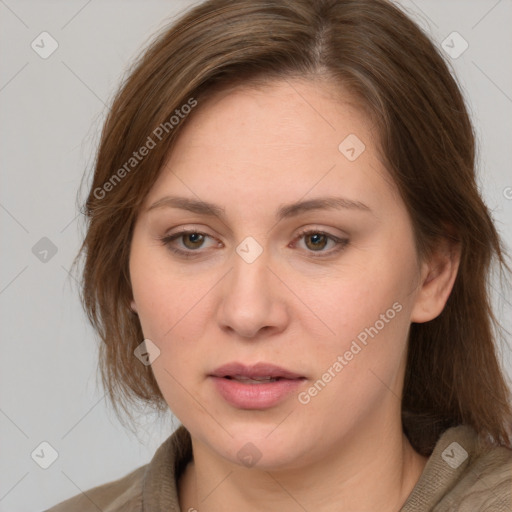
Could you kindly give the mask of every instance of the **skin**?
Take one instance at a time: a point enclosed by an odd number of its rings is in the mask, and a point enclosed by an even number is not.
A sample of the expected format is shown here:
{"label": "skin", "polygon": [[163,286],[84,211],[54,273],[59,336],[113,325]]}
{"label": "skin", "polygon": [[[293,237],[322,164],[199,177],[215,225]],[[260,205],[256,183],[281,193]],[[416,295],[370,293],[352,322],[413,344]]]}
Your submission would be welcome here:
{"label": "skin", "polygon": [[[138,215],[131,246],[130,263],[134,310],[138,313],[144,334],[161,350],[151,367],[167,404],[192,435],[194,458],[179,481],[181,509],[202,511],[269,510],[399,511],[418,479],[427,460],[415,452],[402,432],[400,408],[408,333],[411,322],[424,322],[437,317],[445,305],[457,272],[459,255],[454,248],[442,243],[429,261],[421,261],[416,253],[410,216],[379,156],[375,127],[348,95],[324,80],[291,80],[256,87],[237,87],[219,92],[194,110]],[[295,392],[275,407],[264,410],[239,409],[224,401],[207,375],[220,365],[234,361],[245,363],[270,362],[307,377],[297,391],[306,392],[366,328],[373,325],[397,302],[402,308],[307,404],[300,403]],[[339,196],[364,203],[371,211],[352,209],[327,209],[310,211],[276,222],[275,211],[284,204],[325,196]],[[169,194],[204,200],[226,209],[224,219],[164,206],[147,209]],[[174,253],[160,239],[181,229],[208,234],[203,243],[185,235],[169,245],[195,254],[188,259]],[[356,134],[367,148],[352,162],[337,147],[350,134]],[[249,235],[262,247],[262,254],[249,264],[234,249]],[[262,456],[253,467],[246,467],[238,460],[237,452],[250,441]],[[338,253],[332,240],[298,235],[303,227],[350,240]]]}

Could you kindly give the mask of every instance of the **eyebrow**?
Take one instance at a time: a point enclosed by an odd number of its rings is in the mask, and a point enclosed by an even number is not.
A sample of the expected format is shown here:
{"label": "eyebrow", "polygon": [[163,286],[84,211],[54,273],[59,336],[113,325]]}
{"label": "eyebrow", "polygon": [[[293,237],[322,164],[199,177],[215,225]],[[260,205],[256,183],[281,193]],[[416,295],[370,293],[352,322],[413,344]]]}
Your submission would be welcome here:
{"label": "eyebrow", "polygon": [[[362,202],[340,197],[334,197],[330,196],[311,199],[283,205],[279,207],[276,213],[276,219],[279,221],[296,216],[309,211],[329,209],[347,209],[371,213],[371,209]],[[209,202],[184,197],[174,196],[165,196],[157,201],[147,208],[147,212],[162,207],[168,207],[186,210],[194,213],[225,219],[225,209],[219,206]]]}

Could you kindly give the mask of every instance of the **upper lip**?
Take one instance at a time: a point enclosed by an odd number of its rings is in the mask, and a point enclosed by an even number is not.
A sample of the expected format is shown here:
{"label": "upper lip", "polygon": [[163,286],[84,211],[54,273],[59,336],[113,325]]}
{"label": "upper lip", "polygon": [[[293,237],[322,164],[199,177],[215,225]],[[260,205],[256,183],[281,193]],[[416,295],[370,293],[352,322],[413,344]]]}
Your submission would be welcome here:
{"label": "upper lip", "polygon": [[285,369],[269,363],[259,363],[252,365],[246,365],[236,362],[232,362],[221,366],[214,370],[210,375],[216,377],[235,377],[258,378],[270,377],[272,378],[295,379],[305,378],[303,376]]}

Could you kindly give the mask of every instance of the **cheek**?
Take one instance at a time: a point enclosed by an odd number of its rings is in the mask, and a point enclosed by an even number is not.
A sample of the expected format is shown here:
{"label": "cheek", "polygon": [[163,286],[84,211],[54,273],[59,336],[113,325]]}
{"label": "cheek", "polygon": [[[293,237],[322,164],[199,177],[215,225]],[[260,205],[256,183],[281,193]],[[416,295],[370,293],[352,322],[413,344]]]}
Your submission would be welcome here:
{"label": "cheek", "polygon": [[[145,278],[141,275],[132,282],[134,296],[137,306],[139,319],[145,336],[152,337],[160,343],[167,343],[171,339],[175,339],[184,325],[192,329],[199,324],[189,321],[192,317],[197,319],[204,315],[203,308],[200,303],[207,291],[207,287],[199,287],[188,281],[181,282],[175,278],[171,279],[166,275],[152,272],[148,272]],[[192,331],[188,331],[189,338],[194,338],[196,333]]]}
{"label": "cheek", "polygon": [[200,339],[204,321],[211,313],[208,301],[208,293],[215,284],[216,279],[214,275],[207,276],[203,274],[195,280],[190,274],[186,275],[181,274],[170,262],[164,250],[155,251],[154,247],[141,245],[134,237],[135,242],[132,247],[130,258],[130,276],[132,285],[133,295],[137,308],[139,320],[145,337],[151,339],[163,350],[170,350],[171,343],[182,345],[188,340]]}
{"label": "cheek", "polygon": [[145,337],[150,339],[159,345],[164,332],[172,327],[172,319],[170,313],[174,311],[177,305],[175,289],[169,285],[166,275],[166,270],[159,258],[155,257],[155,251],[149,245],[145,244],[136,230],[133,239],[130,256],[130,276],[134,300],[136,305],[139,319]]}
{"label": "cheek", "polygon": [[180,420],[193,412],[200,417],[204,413],[184,390],[196,388],[201,371],[197,371],[202,360],[199,341],[204,338],[204,325],[200,322],[212,314],[208,310],[208,300],[202,300],[213,283],[205,282],[204,278],[195,282],[189,278],[182,277],[175,271],[160,257],[156,257],[153,251],[134,245],[130,260],[130,270],[134,300],[137,306],[139,319],[145,339],[150,339],[159,349],[159,355],[150,366],[165,400]]}
{"label": "cheek", "polygon": [[[354,276],[348,279],[331,294],[332,301],[315,302],[322,311],[322,318],[336,334],[312,340],[304,351],[304,355],[314,369],[311,387],[306,390],[306,399],[311,397],[312,407],[306,413],[322,415],[334,402],[340,407],[330,412],[334,425],[344,425],[365,414],[388,396],[391,390],[396,395],[400,394],[399,370],[404,358],[409,324],[409,317],[400,279],[387,275],[386,280],[377,281],[367,274],[365,278]],[[352,419],[346,418],[346,411],[352,411]]]}
{"label": "cheek", "polygon": [[[337,335],[354,336],[359,331],[370,324],[374,323],[397,302],[405,309],[410,299],[411,293],[411,281],[405,278],[408,272],[403,265],[398,265],[388,269],[381,259],[368,260],[359,268],[352,267],[350,271],[343,275],[325,281],[324,286],[320,283],[310,292],[308,300],[318,312],[318,317]],[[391,310],[388,316],[394,316]]]}
{"label": "cheek", "polygon": [[323,323],[329,327],[330,333],[324,328],[326,335],[315,340],[315,356],[322,367],[328,368],[337,357],[346,353],[352,368],[367,368],[375,364],[384,366],[397,364],[404,349],[410,323],[410,314],[415,296],[413,286],[415,273],[417,269],[414,248],[407,240],[401,240],[401,245],[395,245],[399,242],[390,238],[390,241],[375,245],[360,252],[349,265],[350,271],[345,269],[336,276],[330,276],[310,290],[309,300]]}

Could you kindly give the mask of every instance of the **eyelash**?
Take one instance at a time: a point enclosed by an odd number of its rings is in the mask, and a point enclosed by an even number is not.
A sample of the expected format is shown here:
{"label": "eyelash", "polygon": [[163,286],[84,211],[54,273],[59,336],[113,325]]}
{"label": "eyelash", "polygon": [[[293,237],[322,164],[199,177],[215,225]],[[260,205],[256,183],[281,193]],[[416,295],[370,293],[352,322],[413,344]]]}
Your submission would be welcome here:
{"label": "eyelash", "polygon": [[[349,243],[349,239],[342,239],[321,230],[317,230],[305,229],[298,234],[295,240],[299,240],[307,235],[316,234],[325,236],[336,244],[334,249],[326,252],[324,251],[310,251],[312,258],[321,258],[331,256],[338,253],[344,249]],[[191,258],[199,255],[199,250],[183,250],[171,246],[171,242],[184,236],[191,234],[196,234],[212,238],[214,238],[207,234],[196,230],[185,230],[159,238],[162,244],[168,248],[172,252],[184,258]]]}

